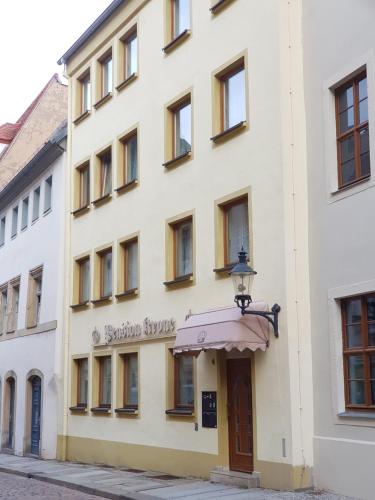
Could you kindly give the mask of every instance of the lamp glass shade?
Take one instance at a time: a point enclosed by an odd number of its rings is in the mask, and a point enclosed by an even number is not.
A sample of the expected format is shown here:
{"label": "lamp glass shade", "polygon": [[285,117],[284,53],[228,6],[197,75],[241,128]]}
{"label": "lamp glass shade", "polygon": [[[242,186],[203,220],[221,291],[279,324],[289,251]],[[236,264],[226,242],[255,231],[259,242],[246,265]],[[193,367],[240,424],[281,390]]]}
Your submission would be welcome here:
{"label": "lamp glass shade", "polygon": [[247,295],[251,296],[252,289],[255,272],[250,273],[236,273],[232,272],[231,275],[234,288],[235,295]]}

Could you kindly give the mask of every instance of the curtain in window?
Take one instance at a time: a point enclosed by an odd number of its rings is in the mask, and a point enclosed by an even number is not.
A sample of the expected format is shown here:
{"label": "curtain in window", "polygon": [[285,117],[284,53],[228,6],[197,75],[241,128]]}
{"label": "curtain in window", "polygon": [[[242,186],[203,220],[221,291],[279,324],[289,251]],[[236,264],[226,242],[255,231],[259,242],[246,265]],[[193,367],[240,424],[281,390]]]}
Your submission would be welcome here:
{"label": "curtain in window", "polygon": [[41,298],[42,286],[42,279],[42,277],[35,278],[35,287],[36,307],[36,322],[38,325],[40,318]]}
{"label": "curtain in window", "polygon": [[81,277],[80,275],[81,281],[80,285],[81,287],[81,294],[80,301],[83,302],[87,302],[90,298],[90,263],[89,259],[87,259],[82,262],[81,263],[80,269]]}
{"label": "curtain in window", "polygon": [[88,205],[90,201],[89,192],[90,194],[90,181],[89,168],[87,167],[81,171],[81,194],[80,207],[84,207]]}
{"label": "curtain in window", "polygon": [[45,181],[45,185],[44,212],[45,212],[51,209],[52,203],[52,176],[51,176]]}
{"label": "curtain in window", "polygon": [[7,312],[7,292],[5,289],[1,294],[1,322],[0,320],[1,333],[4,333],[6,328]]}
{"label": "curtain in window", "polygon": [[111,193],[112,189],[112,173],[111,156],[112,155],[108,154],[104,156],[103,156],[101,162],[102,160],[102,191],[101,195],[104,196]]}
{"label": "curtain in window", "polygon": [[108,58],[103,64],[103,97],[107,94],[112,91],[113,83],[112,72],[113,74],[112,67],[112,58]]}
{"label": "curtain in window", "polygon": [[129,290],[134,289],[138,287],[138,243],[139,242],[135,241],[128,244],[126,248],[127,256],[127,289]]}
{"label": "curtain in window", "polygon": [[190,406],[194,404],[194,395],[193,372],[193,356],[180,356],[178,359],[178,375],[179,385],[178,389],[179,393],[179,399],[178,404],[183,405]]}
{"label": "curtain in window", "polygon": [[102,258],[103,271],[102,269],[103,274],[102,279],[103,277],[103,295],[104,297],[109,296],[112,294],[112,252],[107,252]]}
{"label": "curtain in window", "polygon": [[177,248],[176,257],[176,277],[183,276],[193,273],[192,264],[193,257],[192,246],[192,224],[190,220],[189,222],[183,223],[178,227],[176,237]]}
{"label": "curtain in window", "polygon": [[79,362],[79,399],[78,403],[85,404],[87,404],[88,386],[88,360],[86,359],[81,359]]}
{"label": "curtain in window", "polygon": [[101,404],[106,405],[111,405],[111,358],[106,358],[102,360],[102,391]]}
{"label": "curtain in window", "polygon": [[127,168],[126,177],[126,182],[130,182],[137,179],[137,135],[132,136],[134,137],[129,138],[126,144],[126,164]]}
{"label": "curtain in window", "polygon": [[249,236],[248,213],[248,207],[247,203],[241,203],[230,207],[227,211],[227,239],[228,237],[227,246],[228,244],[227,253],[227,263],[232,263],[237,262],[238,256],[238,252],[241,251],[242,246],[246,252],[249,252]]}
{"label": "curtain in window", "polygon": [[131,405],[138,405],[138,358],[137,354],[127,356],[127,360],[126,387],[126,391],[127,399],[126,404]]}

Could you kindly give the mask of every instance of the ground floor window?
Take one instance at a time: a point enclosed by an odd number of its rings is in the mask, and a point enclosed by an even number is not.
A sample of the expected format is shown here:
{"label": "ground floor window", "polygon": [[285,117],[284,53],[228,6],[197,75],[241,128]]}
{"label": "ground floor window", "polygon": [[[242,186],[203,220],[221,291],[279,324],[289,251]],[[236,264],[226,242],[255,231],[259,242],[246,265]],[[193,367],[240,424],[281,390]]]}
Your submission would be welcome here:
{"label": "ground floor window", "polygon": [[342,318],[345,395],[347,409],[351,409],[371,411],[375,411],[375,293],[346,298],[341,301]]}
{"label": "ground floor window", "polygon": [[175,408],[194,408],[194,357],[190,355],[176,355],[174,358],[174,390]]}

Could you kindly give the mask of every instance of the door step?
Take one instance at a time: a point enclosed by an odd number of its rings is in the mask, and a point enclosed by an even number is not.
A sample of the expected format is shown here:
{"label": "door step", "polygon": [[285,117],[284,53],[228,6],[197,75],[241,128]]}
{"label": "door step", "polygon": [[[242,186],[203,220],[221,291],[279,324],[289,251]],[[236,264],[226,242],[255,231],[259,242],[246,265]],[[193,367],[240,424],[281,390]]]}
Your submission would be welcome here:
{"label": "door step", "polygon": [[256,472],[250,473],[245,473],[231,470],[227,467],[222,467],[218,466],[210,472],[210,481],[215,483],[219,483],[227,485],[235,486],[248,489],[253,488],[260,488],[260,473]]}

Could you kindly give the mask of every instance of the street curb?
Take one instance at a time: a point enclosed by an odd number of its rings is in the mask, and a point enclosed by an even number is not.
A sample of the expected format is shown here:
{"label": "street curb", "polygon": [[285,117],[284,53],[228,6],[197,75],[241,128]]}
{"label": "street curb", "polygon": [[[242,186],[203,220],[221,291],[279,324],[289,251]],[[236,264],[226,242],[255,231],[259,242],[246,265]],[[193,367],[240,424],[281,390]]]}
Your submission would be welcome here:
{"label": "street curb", "polygon": [[104,490],[74,483],[38,474],[39,473],[26,472],[13,469],[2,466],[0,466],[0,472],[11,474],[44,482],[55,485],[65,487],[72,490],[78,491],[92,495],[110,499],[111,500],[150,500],[150,496],[136,493],[124,495],[122,494],[114,494]]}

